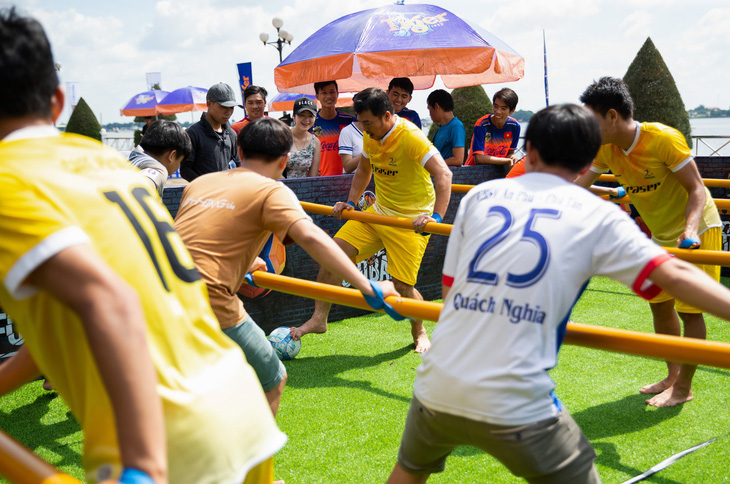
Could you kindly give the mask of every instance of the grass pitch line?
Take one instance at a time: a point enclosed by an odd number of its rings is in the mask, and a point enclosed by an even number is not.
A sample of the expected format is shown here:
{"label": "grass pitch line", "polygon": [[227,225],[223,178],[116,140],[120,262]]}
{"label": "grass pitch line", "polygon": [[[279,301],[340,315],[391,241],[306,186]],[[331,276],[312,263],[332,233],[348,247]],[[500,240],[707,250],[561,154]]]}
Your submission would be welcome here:
{"label": "grass pitch line", "polygon": [[[725,368],[730,368],[730,344],[697,339],[647,333],[568,322],[564,343],[610,351],[684,363]],[[286,293],[348,306],[372,310],[358,290],[336,286],[258,271],[252,273],[254,283],[258,286]],[[389,296],[386,300],[397,312],[406,317],[436,321],[443,305],[439,303],[421,301],[401,297]]]}
{"label": "grass pitch line", "polygon": [[622,483],[623,484],[633,484],[641,481],[651,476],[664,469],[686,455],[711,444],[717,440],[717,437],[701,443],[681,452],[677,453],[652,467],[647,471],[637,476]]}

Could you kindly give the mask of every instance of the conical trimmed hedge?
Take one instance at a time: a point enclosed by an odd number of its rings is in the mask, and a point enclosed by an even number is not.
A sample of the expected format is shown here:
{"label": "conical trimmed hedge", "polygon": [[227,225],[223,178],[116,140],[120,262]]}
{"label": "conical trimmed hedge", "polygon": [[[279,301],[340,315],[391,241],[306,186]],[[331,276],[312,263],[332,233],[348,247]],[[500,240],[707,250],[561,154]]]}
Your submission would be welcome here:
{"label": "conical trimmed hedge", "polygon": [[83,98],[80,98],[68,121],[65,132],[74,133],[82,135],[101,141],[101,126],[90,108]]}
{"label": "conical trimmed hedge", "polygon": [[661,55],[649,37],[645,42],[630,65],[623,79],[628,87],[634,102],[634,119],[644,122],[658,122],[672,127],[680,131],[684,136],[689,146],[693,147],[689,117],[675,82]]}

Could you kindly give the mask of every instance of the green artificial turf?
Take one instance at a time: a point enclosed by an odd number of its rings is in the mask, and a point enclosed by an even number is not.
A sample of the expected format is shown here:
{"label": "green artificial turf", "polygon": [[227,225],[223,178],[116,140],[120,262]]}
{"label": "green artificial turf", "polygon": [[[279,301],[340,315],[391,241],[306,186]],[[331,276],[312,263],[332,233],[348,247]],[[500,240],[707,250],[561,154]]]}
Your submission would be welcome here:
{"label": "green artificial turf", "polygon": [[[377,314],[331,323],[327,334],[305,336],[300,356],[286,363],[289,375],[277,421],[290,440],[276,456],[276,479],[285,479],[288,484],[384,482],[394,464],[419,358],[413,351],[408,324]],[[646,481],[656,483],[710,483],[730,481],[725,464],[730,456],[727,398],[728,370],[699,368],[694,381],[695,400],[682,406],[665,409],[648,408],[637,388],[665,377],[664,362],[568,345],[561,350],[558,366],[550,373],[557,384],[556,392],[596,449],[598,470],[605,483],[619,483],[641,473],[670,456],[716,436],[718,441],[685,457]],[[81,478],[80,457],[83,436],[64,405],[36,382],[0,399],[0,427],[67,473]],[[596,277],[578,303],[570,319],[577,322],[652,332],[651,315],[647,304],[618,283]],[[460,448],[449,458],[445,473],[433,476],[429,482],[440,483],[483,482],[506,483],[519,482],[493,459],[473,448]],[[730,342],[730,324],[707,316],[708,339]],[[426,323],[430,333],[435,323]]]}

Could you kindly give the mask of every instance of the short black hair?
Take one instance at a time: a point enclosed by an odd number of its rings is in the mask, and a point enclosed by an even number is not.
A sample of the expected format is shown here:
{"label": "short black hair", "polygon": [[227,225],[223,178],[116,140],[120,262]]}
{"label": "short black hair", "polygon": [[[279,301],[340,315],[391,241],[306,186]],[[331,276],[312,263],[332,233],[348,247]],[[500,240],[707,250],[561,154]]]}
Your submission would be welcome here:
{"label": "short black hair", "polygon": [[248,123],[239,133],[237,137],[237,143],[241,150],[244,159],[248,158],[255,159],[261,159],[267,162],[273,162],[290,152],[293,140],[290,128],[280,121],[273,118],[263,117]]}
{"label": "short black hair", "polygon": [[574,104],[553,105],[543,109],[531,117],[525,137],[527,143],[537,150],[543,162],[548,165],[558,166],[569,169],[572,173],[577,173],[593,161],[601,145],[601,131],[598,122],[593,114],[585,108]]}
{"label": "short black hair", "polygon": [[335,84],[334,85],[339,94],[339,89],[336,81],[334,80],[328,80],[330,81],[315,82],[314,85],[315,94],[318,94],[320,90],[326,87],[331,84]]}
{"label": "short black hair", "polygon": [[453,98],[450,93],[442,89],[437,89],[430,93],[427,98],[427,102],[428,106],[433,107],[436,105],[440,106],[444,111],[450,112],[454,110],[454,103]]}
{"label": "short black hair", "polygon": [[518,96],[515,91],[509,88],[502,88],[493,95],[492,102],[498,99],[502,100],[508,107],[510,111],[514,111],[518,103]]}
{"label": "short black hair", "polygon": [[363,90],[356,94],[353,98],[353,109],[356,114],[360,114],[365,111],[370,111],[375,117],[382,117],[387,111],[394,115],[394,109],[391,103],[387,92],[381,89],[371,87]]}
{"label": "short black hair", "polygon": [[603,116],[612,108],[624,119],[632,118],[634,106],[628,87],[621,79],[612,77],[605,76],[594,82],[587,88],[579,98],[581,102]]}
{"label": "short black hair", "polygon": [[192,152],[193,148],[190,138],[186,131],[176,122],[165,120],[157,120],[148,125],[140,144],[144,151],[155,156],[161,156],[168,151],[172,150],[176,150],[178,155],[183,155],[183,161],[187,161]]}
{"label": "short black hair", "polygon": [[412,82],[409,78],[405,77],[401,77],[399,78],[393,78],[390,82],[388,87],[388,91],[395,87],[399,88],[405,91],[411,96],[414,90],[414,86]]}
{"label": "short black hair", "polygon": [[37,20],[17,14],[15,8],[0,10],[0,119],[14,118],[26,116],[36,116],[48,119],[52,118],[51,99],[59,83],[50,44],[42,26]]}
{"label": "short black hair", "polygon": [[265,102],[268,94],[266,89],[260,86],[250,85],[244,89],[243,95],[244,103],[247,98],[253,95],[260,94],[263,98]]}

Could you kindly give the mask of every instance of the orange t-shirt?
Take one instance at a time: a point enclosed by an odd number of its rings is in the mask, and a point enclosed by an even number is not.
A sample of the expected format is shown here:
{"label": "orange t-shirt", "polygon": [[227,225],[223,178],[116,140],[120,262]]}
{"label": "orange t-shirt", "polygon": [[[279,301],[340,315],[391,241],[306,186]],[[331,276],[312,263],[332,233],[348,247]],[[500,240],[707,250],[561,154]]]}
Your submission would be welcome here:
{"label": "orange t-shirt", "polygon": [[236,295],[245,275],[272,232],[284,242],[290,227],[297,221],[310,218],[303,210],[295,194],[284,184],[242,167],[237,169],[208,174],[198,178],[185,188],[175,220],[175,226],[192,256],[196,266],[207,286],[211,306],[222,328],[231,327],[241,322],[246,315],[242,302]]}

